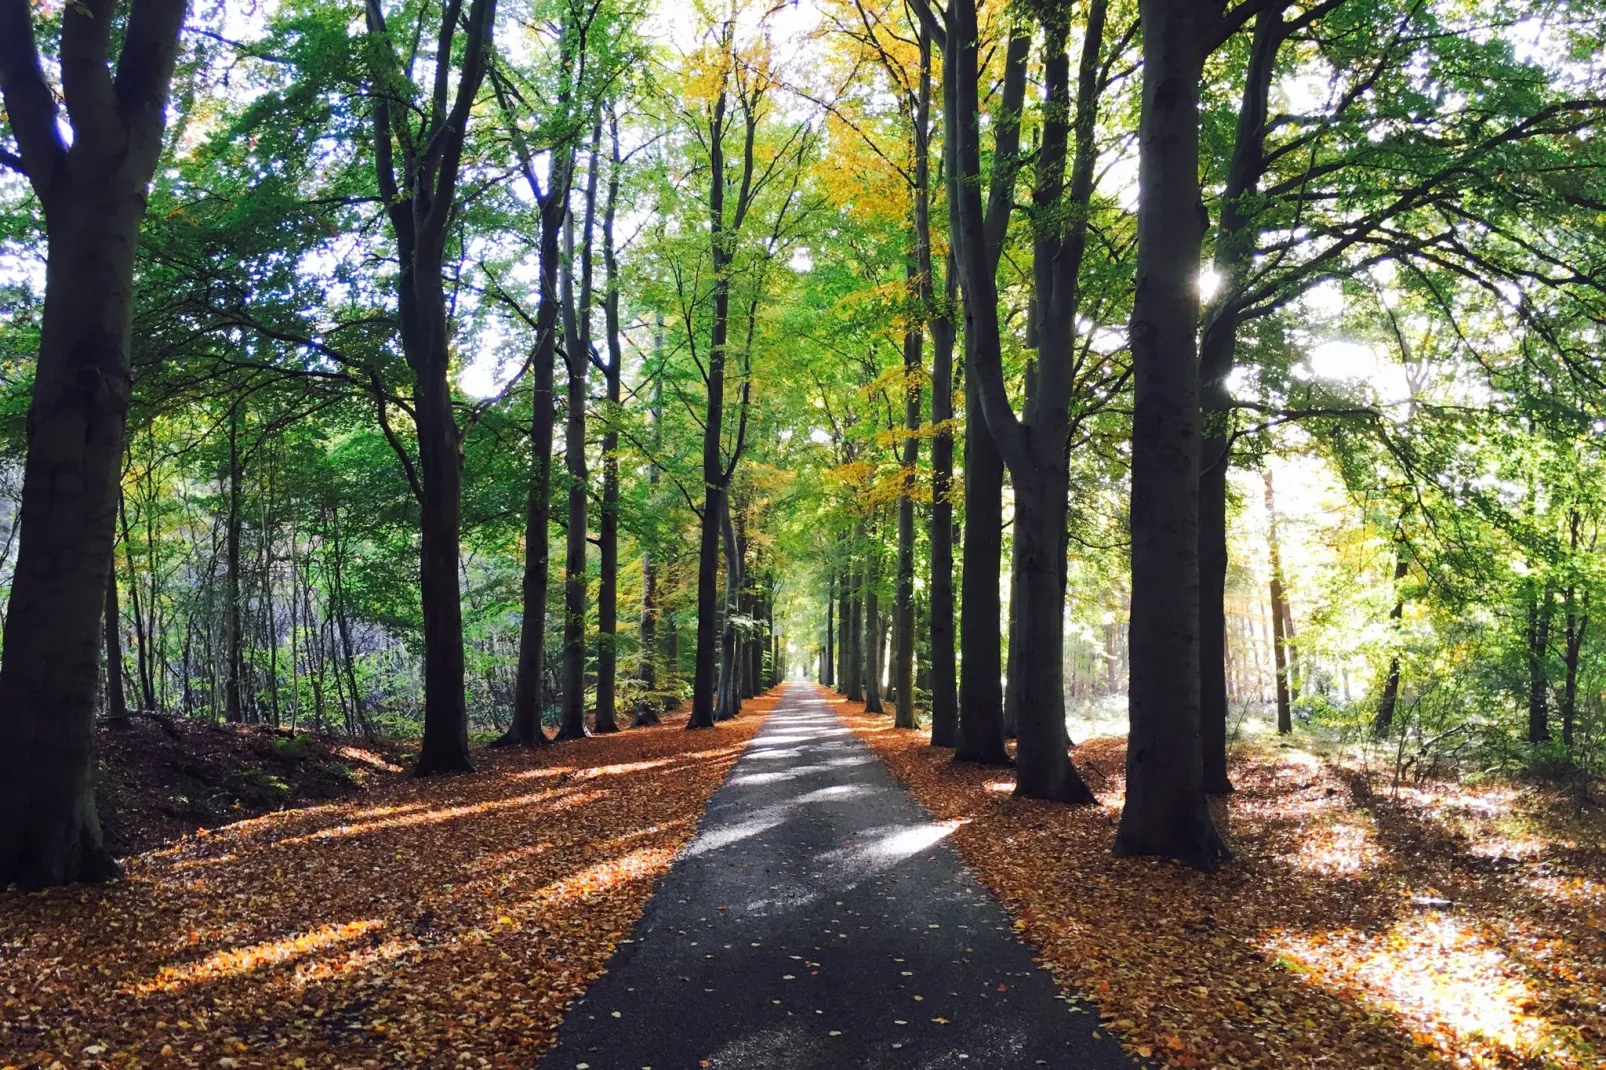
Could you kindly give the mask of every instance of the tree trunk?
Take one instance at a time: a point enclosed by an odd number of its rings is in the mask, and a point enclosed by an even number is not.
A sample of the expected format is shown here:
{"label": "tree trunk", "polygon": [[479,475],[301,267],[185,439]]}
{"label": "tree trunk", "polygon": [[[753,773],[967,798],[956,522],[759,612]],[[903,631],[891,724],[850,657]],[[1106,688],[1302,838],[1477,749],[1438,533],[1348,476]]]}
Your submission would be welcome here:
{"label": "tree trunk", "polygon": [[1089,804],[1097,801],[1069,761],[1063,675],[1064,587],[1060,564],[1068,487],[1068,471],[1062,468],[1045,473],[1041,483],[1016,499],[1015,537],[1020,547],[1018,579],[1022,591],[1016,603],[1023,656],[1016,666],[1019,705],[1016,795],[1071,804]]}
{"label": "tree trunk", "polygon": [[613,237],[620,182],[620,155],[617,120],[611,120],[611,162],[602,230],[606,288],[604,298],[607,362],[605,368],[606,403],[602,441],[603,484],[599,518],[599,567],[597,665],[597,693],[594,729],[598,734],[618,731],[616,704],[619,481],[618,452],[622,391],[622,355],[620,339],[619,274]]}
{"label": "tree trunk", "polygon": [[1529,684],[1528,689],[1528,725],[1527,738],[1529,743],[1542,743],[1551,740],[1548,715],[1548,671],[1549,641],[1553,611],[1553,601],[1550,590],[1545,585],[1535,585],[1529,606],[1528,651]]}
{"label": "tree trunk", "polygon": [[[659,605],[658,594],[658,562],[649,549],[642,554],[643,587],[640,619],[638,629],[639,654],[637,682],[645,694],[636,703],[633,726],[642,727],[660,723],[660,702],[655,692],[658,686],[658,675],[656,671],[656,652]],[[653,430],[652,437],[655,457],[661,433],[662,407],[662,368],[654,375],[650,414]],[[647,476],[650,498],[655,496],[661,478],[656,462],[649,461]],[[654,337],[655,363],[662,358],[663,340],[661,315]]]}
{"label": "tree trunk", "polygon": [[1279,734],[1291,734],[1292,725],[1287,646],[1285,627],[1286,606],[1272,477],[1269,469],[1263,472],[1265,504],[1268,518],[1268,543],[1270,566],[1270,586],[1269,591],[1272,626],[1277,717],[1277,730]]}
{"label": "tree trunk", "polygon": [[429,300],[420,312],[433,318],[433,345],[423,354],[414,354],[418,380],[416,409],[421,500],[421,587],[424,641],[424,733],[414,775],[473,770],[468,754],[468,721],[465,701],[463,637],[459,572],[461,478],[457,428],[451,405],[444,294],[441,288],[440,262],[436,260],[414,278]]}
{"label": "tree trunk", "polygon": [[[121,522],[124,549],[130,577],[129,592],[130,607],[137,649],[136,658],[142,710],[153,711],[157,708],[150,646],[147,629],[141,612],[139,594],[140,589],[130,537],[125,502],[119,492],[118,512]],[[111,568],[115,571],[115,561]]]}
{"label": "tree trunk", "polygon": [[115,725],[126,725],[129,719],[124,689],[123,672],[124,668],[121,635],[121,623],[117,592],[116,570],[113,566],[109,571],[105,597],[104,622],[106,698],[106,718]]}
{"label": "tree trunk", "polygon": [[827,624],[826,639],[820,676],[820,683],[824,686],[830,687],[834,685],[835,646],[834,622],[837,596],[835,572],[828,574],[827,607]]}
{"label": "tree trunk", "polygon": [[1117,855],[1160,855],[1212,872],[1227,852],[1211,820],[1204,789],[1200,725],[1200,679],[1198,502],[1200,413],[1195,332],[1201,231],[1198,178],[1199,84],[1205,52],[1201,42],[1211,11],[1200,0],[1140,0],[1143,35],[1143,93],[1138,137],[1140,197],[1135,295],[1130,334],[1135,388],[1131,466],[1132,609],[1131,614],[1127,793],[1115,843]]}
{"label": "tree trunk", "polygon": [[998,582],[1001,556],[1003,462],[987,424],[975,372],[979,349],[995,352],[998,346],[996,307],[983,307],[994,298],[993,280],[1014,201],[1020,114],[1024,98],[1031,30],[1018,26],[1012,30],[1006,51],[1004,79],[995,129],[995,161],[985,218],[967,227],[961,219],[964,192],[973,190],[979,198],[979,166],[978,42],[975,6],[972,0],[954,0],[948,6],[944,79],[945,141],[951,248],[963,280],[965,424],[964,487],[965,512],[962,556],[958,738],[955,760],[997,765],[1010,764],[1003,740]]}
{"label": "tree trunk", "polygon": [[1564,648],[1565,680],[1561,706],[1562,742],[1569,749],[1573,747],[1575,734],[1580,653],[1589,621],[1587,613],[1587,597],[1584,603],[1585,612],[1579,612],[1576,589],[1570,586],[1567,592],[1566,613],[1564,621]]}
{"label": "tree trunk", "polygon": [[722,89],[712,109],[708,143],[711,161],[709,186],[710,246],[713,273],[709,341],[705,379],[706,406],[703,424],[702,465],[705,490],[700,529],[698,580],[698,609],[692,706],[687,728],[713,727],[716,711],[716,641],[719,613],[717,583],[721,536],[721,520],[726,483],[722,444],[730,288],[731,237],[726,228],[725,198],[726,176],[724,141],[728,99]]}
{"label": "tree trunk", "polygon": [[[864,613],[865,569],[862,561],[856,561],[849,569],[849,602],[848,615],[845,626],[845,646],[847,651],[846,684],[845,698],[853,702],[864,702]],[[855,547],[862,547],[864,543],[864,526],[862,520],[856,525],[854,543]]]}
{"label": "tree trunk", "polygon": [[864,690],[865,712],[870,713],[884,713],[880,690],[881,625],[878,598],[874,588],[875,579],[872,572],[867,581],[864,604],[865,685]]}
{"label": "tree trunk", "polygon": [[[91,779],[95,708],[130,384],[129,360],[134,261],[149,185],[161,148],[168,92],[185,5],[179,0],[135,4],[124,25],[115,76],[107,69],[112,5],[71,4],[61,11],[62,66],[83,90],[70,114],[59,116],[35,46],[32,4],[0,4],[0,80],[8,123],[43,213],[48,246],[43,320],[28,416],[18,547],[6,615],[0,678],[0,890],[14,883],[25,890],[72,882],[109,880],[120,872],[102,840]],[[65,122],[74,129],[70,147],[59,132]]]}
{"label": "tree trunk", "polygon": [[726,578],[722,622],[716,714],[716,720],[728,720],[740,713],[740,702],[736,694],[738,667],[738,636],[734,617],[738,610],[738,596],[742,583],[742,554],[739,546],[727,493],[721,497],[720,512]]}
{"label": "tree trunk", "polygon": [[575,251],[572,214],[565,228],[565,247],[561,278],[567,382],[565,440],[565,462],[569,479],[566,534],[564,635],[561,716],[558,741],[586,737],[585,669],[586,655],[585,635],[587,588],[586,580],[588,473],[585,448],[588,371],[590,367],[593,231],[598,184],[600,124],[595,125],[593,134],[585,193],[579,269],[580,283],[577,297],[573,285]]}
{"label": "tree trunk", "polygon": [[242,653],[241,586],[240,581],[242,518],[240,510],[240,482],[242,477],[238,438],[239,413],[236,405],[229,414],[228,505],[226,519],[226,566],[224,627],[226,632],[225,653],[225,675],[226,717],[229,722],[237,724],[244,720],[242,698]]}
{"label": "tree trunk", "polygon": [[[1401,668],[1398,653],[1392,653],[1383,690],[1378,703],[1372,727],[1373,739],[1385,739],[1392,730],[1400,683]],[[1404,598],[1399,586],[1409,572],[1409,561],[1403,537],[1397,539],[1396,562],[1393,574],[1393,587],[1396,592],[1396,599],[1389,615],[1389,628],[1392,642],[1397,644],[1400,622],[1403,618]]]}
{"label": "tree trunk", "polygon": [[852,569],[850,546],[850,559],[843,567],[837,592],[838,622],[838,632],[836,666],[836,692],[846,697],[848,693],[850,654],[852,644],[851,633]]}
{"label": "tree trunk", "polygon": [[1227,794],[1233,790],[1226,767],[1227,701],[1224,598],[1228,557],[1227,532],[1227,485],[1230,462],[1230,418],[1232,399],[1226,383],[1233,369],[1244,272],[1254,249],[1257,233],[1249,204],[1265,166],[1264,151],[1269,95],[1277,52],[1286,33],[1279,8],[1261,12],[1256,21],[1227,179],[1220,201],[1215,262],[1221,292],[1208,312],[1200,343],[1199,376],[1202,413],[1199,500],[1201,727],[1205,788],[1209,794]]}
{"label": "tree trunk", "polygon": [[[539,297],[535,326],[536,344],[532,360],[531,473],[526,505],[521,622],[511,725],[497,745],[543,745],[549,742],[543,723],[545,707],[545,636],[550,564],[549,528],[551,505],[552,446],[555,417],[554,374],[562,300],[559,290],[562,227],[566,218],[575,154],[572,142],[551,153],[546,191],[542,195],[527,154],[521,153],[532,194],[538,196],[540,210]],[[559,92],[560,111],[568,112],[568,94]],[[563,66],[573,61],[565,54]]]}
{"label": "tree trunk", "polygon": [[[375,93],[372,107],[375,175],[398,248],[397,311],[403,355],[413,374],[417,459],[416,471],[386,420],[388,401],[381,390],[374,399],[388,439],[406,470],[421,512],[420,579],[424,645],[424,731],[414,775],[471,770],[464,685],[464,662],[460,575],[461,498],[461,453],[451,394],[451,348],[443,270],[469,113],[484,78],[494,25],[495,0],[472,0],[466,18],[460,75],[449,111],[444,104],[461,10],[454,4],[443,12],[436,59],[441,99],[429,126],[430,153],[405,153],[402,172],[396,171],[389,97]],[[386,79],[398,73],[402,61],[389,47],[373,50],[374,79]],[[388,41],[379,5],[367,6],[368,29],[376,40]],[[420,156],[431,161],[427,173],[419,172]]]}

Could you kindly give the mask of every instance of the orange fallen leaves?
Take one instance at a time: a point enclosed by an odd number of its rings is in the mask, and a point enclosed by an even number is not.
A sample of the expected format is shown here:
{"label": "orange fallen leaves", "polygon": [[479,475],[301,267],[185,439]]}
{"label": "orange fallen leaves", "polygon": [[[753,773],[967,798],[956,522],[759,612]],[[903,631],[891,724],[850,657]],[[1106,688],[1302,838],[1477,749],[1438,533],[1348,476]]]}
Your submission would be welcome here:
{"label": "orange fallen leaves", "polygon": [[1074,756],[1099,794],[1100,806],[1075,810],[1009,796],[1004,771],[955,764],[920,731],[892,730],[890,721],[829,695],[857,731],[938,820],[958,821],[952,840],[964,859],[1016,917],[1023,935],[1067,990],[1096,1000],[1104,1027],[1120,1035],[1130,1051],[1173,1067],[1322,1067],[1388,1070],[1425,1066],[1593,1068],[1606,1056],[1606,859],[1599,814],[1576,822],[1534,795],[1478,796],[1446,784],[1396,802],[1370,795],[1364,781],[1295,752],[1242,760],[1231,770],[1239,792],[1213,807],[1237,859],[1213,877],[1154,860],[1117,860],[1110,853],[1124,789],[1124,740],[1099,738],[1076,747]]}
{"label": "orange fallen leaves", "polygon": [[419,781],[397,775],[356,800],[255,817],[130,858],[122,883],[0,897],[0,1066],[197,1067],[531,1066],[548,1045],[563,1012],[597,976],[638,919],[656,881],[692,834],[707,802],[775,699],[749,701],[742,717],[706,732],[684,733],[683,720],[533,751],[479,751],[477,774]]}

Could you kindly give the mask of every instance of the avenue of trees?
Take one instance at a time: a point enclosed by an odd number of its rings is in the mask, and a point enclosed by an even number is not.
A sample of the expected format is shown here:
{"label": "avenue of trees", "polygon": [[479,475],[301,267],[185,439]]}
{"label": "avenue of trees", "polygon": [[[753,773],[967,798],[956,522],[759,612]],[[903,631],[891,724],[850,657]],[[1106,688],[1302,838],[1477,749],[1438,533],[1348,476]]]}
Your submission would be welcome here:
{"label": "avenue of trees", "polygon": [[249,11],[173,0],[0,1],[0,596],[0,888],[112,878],[91,782],[96,723],[152,714],[354,735],[419,735],[418,775],[471,769],[471,740],[534,747],[648,723],[687,700],[690,727],[709,727],[785,676],[807,674],[968,761],[1012,766],[1016,795],[1075,805],[1094,800],[1071,756],[1070,724],[1113,700],[1129,726],[1126,800],[1113,849],[1213,869],[1228,857],[1207,797],[1230,792],[1229,747],[1265,705],[1277,732],[1303,723],[1425,766],[1446,754],[1587,771],[1600,755],[1606,660],[1591,608],[1606,592],[1594,545],[1606,513],[1606,144],[1605,10],[1593,0],[818,0],[811,4],[629,0],[284,0]]}

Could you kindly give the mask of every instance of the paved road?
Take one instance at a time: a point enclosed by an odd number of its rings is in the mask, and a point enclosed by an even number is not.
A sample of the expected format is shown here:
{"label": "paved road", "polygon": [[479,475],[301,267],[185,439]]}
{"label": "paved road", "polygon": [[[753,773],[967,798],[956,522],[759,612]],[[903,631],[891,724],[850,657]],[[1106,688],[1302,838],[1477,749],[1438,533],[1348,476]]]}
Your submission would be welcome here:
{"label": "paved road", "polygon": [[540,1070],[699,1070],[848,1070],[852,1068],[1129,1070],[1134,1064],[1110,1038],[1093,1039],[1094,1016],[1064,1000],[1015,935],[1006,911],[984,891],[946,842],[951,826],[936,824],[808,685],[792,684],[711,804],[700,831],[662,882],[631,943],[622,946],[605,974],[569,1014]]}

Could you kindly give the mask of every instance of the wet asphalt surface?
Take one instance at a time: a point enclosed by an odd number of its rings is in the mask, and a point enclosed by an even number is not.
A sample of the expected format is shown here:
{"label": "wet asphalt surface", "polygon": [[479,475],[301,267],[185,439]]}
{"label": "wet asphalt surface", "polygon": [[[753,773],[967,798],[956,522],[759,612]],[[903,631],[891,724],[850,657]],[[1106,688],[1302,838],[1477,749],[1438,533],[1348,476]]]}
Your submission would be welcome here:
{"label": "wet asphalt surface", "polygon": [[946,840],[953,827],[934,822],[809,685],[793,684],[712,801],[699,833],[663,879],[631,942],[622,945],[604,974],[567,1016],[539,1070],[695,1070],[699,1068],[965,1070],[1053,1067],[1059,1070],[1128,1070],[1136,1065],[1107,1034],[1095,1040],[1096,1015],[1066,1000],[1017,937],[1006,912],[962,865]]}

